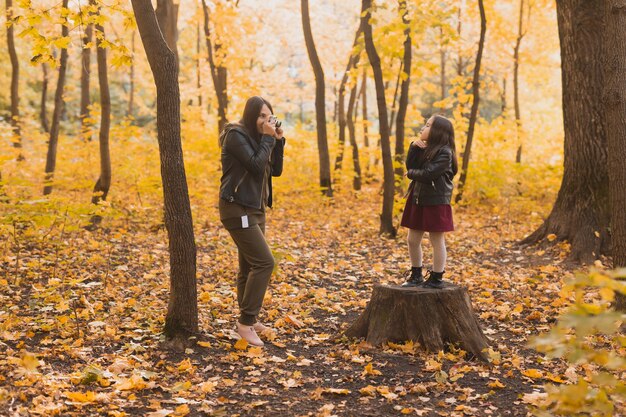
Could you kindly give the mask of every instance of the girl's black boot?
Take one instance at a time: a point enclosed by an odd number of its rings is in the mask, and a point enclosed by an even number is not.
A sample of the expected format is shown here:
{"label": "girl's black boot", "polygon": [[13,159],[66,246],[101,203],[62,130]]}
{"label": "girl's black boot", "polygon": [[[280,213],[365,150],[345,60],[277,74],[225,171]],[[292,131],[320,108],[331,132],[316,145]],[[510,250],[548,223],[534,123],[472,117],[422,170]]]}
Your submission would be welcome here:
{"label": "girl's black boot", "polygon": [[410,273],[409,279],[400,286],[405,287],[415,287],[421,285],[424,281],[422,273],[422,267],[412,267]]}
{"label": "girl's black boot", "polygon": [[429,288],[440,289],[444,287],[444,283],[442,279],[445,271],[443,272],[431,272],[429,278],[424,282],[423,286]]}

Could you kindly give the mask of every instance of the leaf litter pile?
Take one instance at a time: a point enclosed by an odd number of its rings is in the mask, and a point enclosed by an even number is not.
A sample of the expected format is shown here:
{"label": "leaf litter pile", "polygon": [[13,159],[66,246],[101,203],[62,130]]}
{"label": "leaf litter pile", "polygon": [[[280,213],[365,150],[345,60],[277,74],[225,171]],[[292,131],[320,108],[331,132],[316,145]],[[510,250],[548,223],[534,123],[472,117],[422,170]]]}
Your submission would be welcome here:
{"label": "leaf litter pile", "polygon": [[[252,347],[234,337],[237,312],[234,284],[237,267],[236,249],[226,231],[220,226],[215,206],[193,207],[196,226],[198,296],[201,336],[195,347],[179,350],[165,347],[161,333],[167,306],[169,287],[167,239],[158,205],[149,213],[130,212],[105,220],[99,230],[61,228],[59,224],[46,230],[18,230],[23,237],[5,241],[0,267],[0,415],[219,416],[349,416],[410,415],[429,416],[498,415],[525,416],[546,382],[560,383],[577,378],[577,370],[559,361],[549,361],[526,346],[529,337],[547,330],[567,301],[559,296],[562,279],[573,271],[565,262],[568,246],[556,243],[547,249],[518,247],[514,244],[540,223],[538,215],[529,224],[522,209],[503,218],[495,207],[455,207],[456,231],[447,236],[449,259],[445,279],[467,287],[484,332],[490,340],[489,364],[468,360],[464,352],[451,345],[445,352],[425,352],[412,342],[375,347],[342,337],[342,332],[365,308],[374,283],[401,283],[409,266],[404,229],[395,240],[378,237],[379,186],[371,183],[358,196],[342,191],[331,201],[294,190],[279,193],[277,207],[268,214],[267,234],[277,262],[260,320],[275,330],[263,336],[265,348]],[[430,245],[425,241],[425,266],[430,265]]]}

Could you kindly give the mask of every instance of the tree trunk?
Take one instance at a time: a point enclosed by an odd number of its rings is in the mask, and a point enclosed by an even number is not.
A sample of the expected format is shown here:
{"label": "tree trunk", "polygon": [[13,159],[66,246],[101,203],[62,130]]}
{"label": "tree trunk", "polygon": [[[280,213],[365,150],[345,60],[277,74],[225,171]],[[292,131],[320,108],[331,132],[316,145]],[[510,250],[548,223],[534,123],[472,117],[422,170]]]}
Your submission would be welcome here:
{"label": "tree trunk", "polygon": [[506,111],[507,105],[507,80],[506,75],[505,75],[502,80],[501,102],[501,114],[504,115]]}
{"label": "tree trunk", "polygon": [[441,74],[440,78],[441,100],[445,99],[447,95],[447,91],[446,84],[447,86],[446,71],[446,51],[443,44],[443,28],[440,28],[440,34],[442,39],[442,43],[440,51],[440,70]]}
{"label": "tree trunk", "polygon": [[[95,24],[96,31],[102,35],[96,37],[97,60],[98,68],[98,75],[100,94],[101,114],[99,138],[100,162],[100,175],[93,190],[92,203],[97,204],[101,201],[105,201],[109,191],[111,181],[111,163],[109,147],[109,137],[111,106],[110,94],[108,81],[107,58],[106,49],[102,47],[102,43],[105,38],[104,27],[100,24]],[[91,222],[97,223],[101,220],[95,215]],[[94,4],[95,0],[91,0],[91,4]]]}
{"label": "tree trunk", "polygon": [[[366,157],[365,174],[368,179],[371,175],[371,157],[369,151],[369,147],[368,120],[367,97],[367,68],[364,64],[363,69],[363,76],[360,90],[358,95],[361,99],[362,114],[363,144],[365,149]],[[356,118],[356,108],[355,110],[355,120]]]}
{"label": "tree trunk", "polygon": [[[463,59],[461,44],[462,43],[458,42],[457,59],[457,75],[460,76],[464,75],[465,63]],[[457,17],[457,31],[458,39],[461,39],[462,31],[462,14],[463,8],[465,4],[465,0],[461,0],[461,4],[459,5]]]}
{"label": "tree trunk", "polygon": [[135,33],[137,33],[133,30],[131,38],[131,45],[132,57],[130,65],[130,72],[129,79],[130,77],[129,96],[129,100],[128,105],[127,116],[133,117],[134,113],[134,109],[135,77]]}
{"label": "tree trunk", "polygon": [[473,100],[471,110],[466,144],[463,153],[462,169],[458,185],[458,192],[455,199],[455,203],[461,201],[466,181],[471,153],[471,149],[476,121],[478,115],[480,84],[480,70],[485,40],[486,30],[486,18],[483,0],[478,0],[481,19],[481,27],[479,43],[473,77],[472,88],[473,94]]}
{"label": "tree trunk", "polygon": [[[626,160],[626,85],[624,81],[626,74],[626,53],[624,49],[626,42],[626,0],[608,0],[605,13],[604,62],[605,73],[604,94],[606,125],[606,131],[608,146],[608,172],[611,215],[611,235],[613,262],[614,268],[626,268],[626,187],[626,170],[623,165]],[[626,313],[626,294],[616,293],[615,308]]]}
{"label": "tree trunk", "polygon": [[[12,21],[13,11],[12,0],[6,0],[7,37],[8,50],[12,69],[11,78],[11,124],[13,131],[13,137],[12,141],[15,148],[21,148],[22,146],[21,130],[20,125],[19,102],[19,64],[14,41],[14,26]],[[24,158],[20,154],[20,159]]]}
{"label": "tree trunk", "polygon": [[170,294],[164,332],[168,338],[185,339],[198,332],[198,318],[196,276],[196,250],[188,190],[184,165],[180,131],[180,95],[178,81],[178,69],[176,56],[168,47],[160,32],[155,13],[150,0],[131,0],[139,31],[154,78],[157,91],[157,126],[165,211],[165,224],[168,232],[170,260]]}
{"label": "tree trunk", "polygon": [[603,7],[604,2],[600,0],[557,0],[557,13],[561,50],[563,97],[564,139],[564,171],[561,187],[551,213],[541,226],[521,243],[535,243],[552,234],[556,235],[559,240],[568,240],[571,244],[571,260],[590,263],[602,253],[608,252],[609,242],[609,200],[605,114],[606,110],[601,92],[604,84],[602,29],[604,25]]}
{"label": "tree trunk", "polygon": [[324,73],[315,46],[310,23],[308,0],[301,0],[301,12],[304,36],[308,54],[313,70],[315,77],[316,88],[315,99],[317,140],[318,144],[319,160],[320,187],[323,194],[329,197],[333,196],[330,169],[330,159],[328,147],[326,124],[325,103],[325,86]]}
{"label": "tree trunk", "polygon": [[353,189],[359,191],[362,185],[360,162],[359,157],[359,149],[356,140],[356,135],[354,121],[356,117],[354,112],[356,99],[356,85],[351,88],[347,113],[347,125],[349,134],[349,138],[352,149],[353,164],[354,168]]}
{"label": "tree trunk", "polygon": [[361,33],[360,27],[356,33],[352,48],[350,52],[348,63],[340,84],[337,103],[339,124],[339,147],[335,162],[334,171],[336,172],[335,177],[335,182],[338,177],[337,172],[341,170],[345,146],[345,133],[347,118],[351,117],[350,111],[346,117],[345,104],[344,100],[345,98],[345,88],[352,69],[357,67],[360,56],[360,54],[355,54],[354,49],[357,43]]}
{"label": "tree trunk", "polygon": [[516,126],[516,133],[518,144],[518,148],[516,154],[516,163],[521,163],[522,147],[523,146],[522,139],[522,132],[521,117],[519,101],[519,53],[521,42],[525,34],[523,30],[523,20],[524,0],[520,0],[519,20],[518,27],[518,33],[515,44],[513,57],[514,61],[513,74],[514,102],[514,106]]}
{"label": "tree trunk", "polygon": [[381,149],[383,164],[383,198],[382,211],[380,219],[380,233],[391,236],[395,236],[396,230],[393,224],[394,184],[394,175],[389,133],[388,119],[383,76],[381,67],[380,58],[375,48],[370,21],[372,0],[362,0],[362,4],[361,23],[365,41],[365,48],[373,71],[376,89],[377,102],[379,118],[379,128]]}
{"label": "tree trunk", "polygon": [[223,58],[216,62],[215,57],[222,48],[219,42],[215,41],[215,48],[212,46],[211,35],[209,24],[209,10],[205,0],[202,0],[204,19],[204,29],[207,48],[207,57],[210,67],[212,79],[218,103],[218,135],[223,129],[227,122],[227,109],[228,105],[227,82],[227,68],[223,66]]}
{"label": "tree trunk", "polygon": [[[364,144],[365,148],[369,148],[368,122],[367,94],[367,70],[365,66],[363,68],[363,77],[361,89],[362,111],[363,134]],[[369,163],[367,165],[369,168]]]}
{"label": "tree trunk", "polygon": [[446,349],[448,344],[458,343],[461,348],[480,360],[487,361],[487,356],[483,349],[488,348],[488,340],[484,335],[473,311],[470,298],[465,288],[450,284],[441,289],[432,289],[421,287],[408,289],[396,286],[378,285],[374,286],[370,301],[363,312],[345,332],[348,337],[364,338],[371,345],[377,346],[387,342],[402,343],[410,340],[417,342],[428,351],[435,352]]}
{"label": "tree trunk", "polygon": [[[93,24],[90,23],[86,26],[83,38],[83,48],[81,54],[81,90],[80,113],[79,117],[81,122],[81,131],[84,136],[89,129],[87,121],[88,123],[90,100],[90,74],[91,48],[87,45],[92,42]],[[91,133],[85,138],[90,141],[91,139]]]}
{"label": "tree trunk", "polygon": [[202,107],[202,93],[201,86],[202,88],[201,79],[201,43],[200,24],[201,23],[197,22],[197,28],[196,51],[197,55],[196,62],[196,83],[198,98],[198,107]]}
{"label": "tree trunk", "polygon": [[405,25],[404,36],[405,34],[404,45],[403,67],[405,75],[402,80],[396,126],[395,161],[396,161],[395,178],[397,185],[396,192],[401,192],[402,186],[402,182],[404,171],[404,161],[405,121],[408,104],[412,58],[411,32],[410,27],[410,20],[408,16],[407,4],[406,0],[400,0],[399,4],[402,15],[403,24]]}
{"label": "tree trunk", "polygon": [[0,203],[7,203],[10,201],[6,193],[4,186],[4,184],[2,180],[2,175],[0,171]]}
{"label": "tree trunk", "polygon": [[[50,132],[45,170],[45,178],[43,194],[48,196],[52,191],[53,186],[52,184],[56,163],[56,158],[58,141],[60,126],[61,113],[64,107],[63,94],[65,82],[68,57],[68,52],[67,48],[62,48],[60,58],[58,80],[55,93],[54,106]],[[68,21],[63,17],[61,36],[65,37],[69,36]],[[68,0],[63,0],[62,7],[68,8]]]}
{"label": "tree trunk", "polygon": [[401,59],[397,75],[396,80],[395,88],[393,98],[389,120],[390,136],[393,135],[393,127],[395,119],[395,114],[398,98],[398,91],[400,90],[401,78],[403,71],[403,67],[404,63]]}
{"label": "tree trunk", "polygon": [[159,26],[160,29],[168,47],[173,51],[176,57],[177,64],[178,66],[179,57],[177,49],[178,31],[177,24],[179,8],[179,4],[175,4],[173,0],[157,0],[156,14]]}
{"label": "tree trunk", "polygon": [[43,75],[42,80],[42,90],[40,108],[40,119],[42,127],[45,133],[49,133],[49,124],[47,116],[47,103],[48,77],[48,67],[46,63],[42,63],[42,71]]}

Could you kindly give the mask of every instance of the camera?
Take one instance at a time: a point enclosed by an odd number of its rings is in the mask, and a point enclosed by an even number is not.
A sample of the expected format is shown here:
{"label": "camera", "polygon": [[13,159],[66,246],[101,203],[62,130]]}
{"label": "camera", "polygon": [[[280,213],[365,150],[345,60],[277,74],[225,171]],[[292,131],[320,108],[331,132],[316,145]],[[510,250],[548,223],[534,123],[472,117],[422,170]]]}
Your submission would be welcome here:
{"label": "camera", "polygon": [[280,127],[282,123],[277,117],[272,115],[271,117],[270,115],[269,122],[272,123],[273,123],[275,128],[280,128]]}

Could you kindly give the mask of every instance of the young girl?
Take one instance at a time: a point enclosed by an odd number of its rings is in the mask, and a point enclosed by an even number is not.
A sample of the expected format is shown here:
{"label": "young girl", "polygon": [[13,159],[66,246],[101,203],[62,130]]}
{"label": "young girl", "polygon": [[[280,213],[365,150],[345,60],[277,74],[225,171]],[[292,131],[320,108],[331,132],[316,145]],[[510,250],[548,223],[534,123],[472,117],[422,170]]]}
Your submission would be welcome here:
{"label": "young girl", "polygon": [[[420,132],[420,140],[411,143],[406,158],[407,177],[412,180],[409,189],[408,197],[402,219],[401,225],[408,228],[408,246],[412,269],[408,280],[401,285],[405,287],[414,287],[420,285],[431,288],[443,288],[443,278],[447,256],[444,233],[454,230],[452,212],[450,204],[453,188],[453,178],[458,171],[453,124],[446,118],[437,114],[430,118]],[[425,283],[422,272],[423,260],[421,241],[425,232],[429,232],[429,236],[433,249],[433,270]]]}
{"label": "young girl", "polygon": [[272,207],[272,176],[280,176],[283,168],[283,151],[285,143],[282,129],[277,126],[271,104],[263,98],[256,96],[250,98],[246,103],[242,118],[239,122],[226,125],[220,137],[222,149],[221,156],[222,171],[219,206],[220,219],[237,246],[239,262],[239,271],[237,279],[237,299],[240,311],[240,317],[237,323],[237,333],[252,345],[264,346],[256,332],[262,333],[269,329],[257,320],[275,261],[265,236],[266,207]]}

